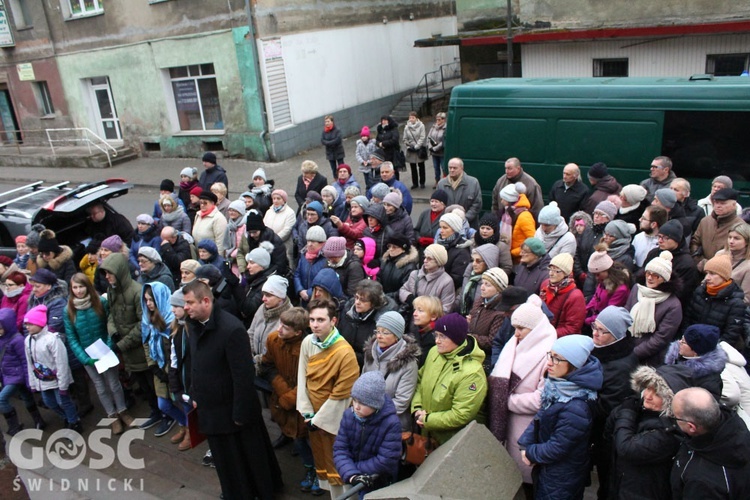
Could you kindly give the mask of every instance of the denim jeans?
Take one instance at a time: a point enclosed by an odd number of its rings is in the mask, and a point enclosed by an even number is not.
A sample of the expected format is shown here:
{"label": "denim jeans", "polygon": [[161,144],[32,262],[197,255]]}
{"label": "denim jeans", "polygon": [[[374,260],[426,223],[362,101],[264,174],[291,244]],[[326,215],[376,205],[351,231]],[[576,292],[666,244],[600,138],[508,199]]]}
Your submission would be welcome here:
{"label": "denim jeans", "polygon": [[0,390],[0,413],[8,413],[14,409],[10,401],[13,396],[17,394],[23,401],[26,408],[32,408],[36,405],[32,394],[25,385],[19,384],[9,384],[4,386]]}
{"label": "denim jeans", "polygon": [[432,158],[433,166],[435,175],[435,179],[436,183],[442,178],[442,168],[441,166],[443,158],[442,156],[437,156],[433,155]]}
{"label": "denim jeans", "polygon": [[162,413],[166,415],[170,418],[176,421],[179,425],[183,426],[187,425],[187,417],[184,409],[184,405],[180,403],[178,408],[170,399],[158,397],[158,406]]}
{"label": "denim jeans", "polygon": [[119,413],[124,412],[127,408],[123,389],[119,381],[118,368],[115,366],[100,374],[94,366],[85,365],[85,369],[94,384],[99,399],[108,416],[112,417]]}
{"label": "denim jeans", "polygon": [[79,421],[79,418],[76,407],[72,400],[68,394],[61,394],[59,388],[42,391],[42,398],[46,406],[50,409],[54,411],[63,418],[67,420],[68,423],[73,424]]}

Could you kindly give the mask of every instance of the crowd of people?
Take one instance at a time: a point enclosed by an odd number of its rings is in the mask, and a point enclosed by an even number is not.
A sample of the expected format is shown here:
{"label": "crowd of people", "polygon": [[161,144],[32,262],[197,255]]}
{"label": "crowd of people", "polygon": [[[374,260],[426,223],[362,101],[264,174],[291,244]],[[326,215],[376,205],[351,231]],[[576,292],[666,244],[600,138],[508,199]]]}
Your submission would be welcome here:
{"label": "crowd of people", "polygon": [[[750,378],[746,369],[750,326],[750,231],[729,177],[717,176],[707,197],[696,202],[686,179],[676,177],[670,158],[656,157],[643,183],[621,186],[602,162],[591,165],[585,185],[578,165],[568,164],[544,201],[542,188],[515,157],[508,159],[494,188],[490,210],[483,210],[482,191],[459,157],[448,160],[442,176],[445,115],[428,131],[413,112],[401,138],[394,118],[383,117],[374,138],[365,126],[355,149],[360,182],[345,160],[340,131],[328,115],[322,137],[333,176],[331,183],[311,160],[303,161],[293,199],[259,167],[237,200],[227,198],[229,178],[213,153],[203,155],[203,171],[188,166],[179,173],[179,184],[165,178],[151,212],[138,215],[134,225],[105,205],[89,206],[88,243],[82,253],[59,242],[53,231],[38,225],[16,240],[17,258],[0,257],[3,296],[0,305],[0,406],[11,436],[24,428],[11,399],[18,396],[38,429],[46,427],[39,403],[81,433],[81,418],[93,409],[88,389],[90,379],[116,435],[132,424],[134,394],[146,401],[151,413],[141,427],[169,437],[180,451],[192,448],[187,415],[194,410],[210,448],[203,462],[216,468],[224,498],[272,498],[283,484],[273,449],[292,444],[307,472],[298,485],[303,491],[336,497],[354,485],[363,484],[361,494],[409,476],[415,469],[402,461],[402,433],[417,431],[440,446],[474,420],[485,424],[519,466],[527,498],[582,498],[593,466],[598,472],[599,498],[742,498],[750,495]],[[413,215],[412,190],[425,189],[425,160],[432,156],[435,178],[428,209]],[[98,343],[115,352],[122,366],[100,370],[88,347]],[[282,435],[272,443],[262,418],[262,408],[267,406]],[[413,177],[410,189],[399,179],[401,143]]]}

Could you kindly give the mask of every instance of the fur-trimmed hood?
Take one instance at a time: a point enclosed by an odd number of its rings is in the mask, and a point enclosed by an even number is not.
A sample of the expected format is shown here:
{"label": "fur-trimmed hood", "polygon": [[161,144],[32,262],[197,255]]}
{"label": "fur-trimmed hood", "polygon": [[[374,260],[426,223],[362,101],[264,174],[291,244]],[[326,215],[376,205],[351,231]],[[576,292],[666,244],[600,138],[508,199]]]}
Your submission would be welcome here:
{"label": "fur-trimmed hood", "polygon": [[586,223],[586,227],[593,228],[593,220],[591,216],[587,213],[583,211],[578,211],[573,213],[570,218],[568,223],[569,231],[575,233],[574,223],[576,219],[583,219]]}
{"label": "fur-trimmed hood", "polygon": [[384,262],[389,260],[393,260],[395,264],[396,268],[402,268],[409,264],[413,263],[419,266],[419,255],[417,250],[414,246],[410,246],[409,251],[396,257],[391,257],[389,249],[384,252],[382,259]]}
{"label": "fur-trimmed hood", "polygon": [[37,257],[37,266],[41,268],[48,267],[54,271],[56,271],[62,267],[69,260],[73,259],[73,253],[70,247],[66,245],[60,245],[61,252],[54,257],[48,262],[44,260],[40,253]]}
{"label": "fur-trimmed hood", "polygon": [[699,357],[693,358],[682,358],[679,354],[679,341],[673,341],[670,346],[665,357],[665,365],[675,365],[679,364],[684,365],[691,369],[692,377],[697,378],[714,374],[719,374],[724,370],[727,360],[727,354],[719,345],[713,350]]}
{"label": "fur-trimmed hood", "polygon": [[667,365],[656,369],[649,366],[641,366],[632,373],[631,378],[631,386],[636,393],[640,395],[645,389],[650,388],[655,391],[657,395],[663,399],[663,406],[661,414],[665,416],[671,415],[671,411],[672,399],[677,392],[692,385],[691,375],[688,367],[678,365]]}
{"label": "fur-trimmed hood", "polygon": [[[421,354],[421,348],[411,336],[404,335],[397,343],[390,347],[386,353],[392,349],[395,350],[388,360],[386,366],[388,373],[395,373],[406,367],[412,361],[418,361]],[[363,348],[365,364],[368,364],[374,361],[376,345],[375,342],[375,336],[372,337],[366,341]]]}

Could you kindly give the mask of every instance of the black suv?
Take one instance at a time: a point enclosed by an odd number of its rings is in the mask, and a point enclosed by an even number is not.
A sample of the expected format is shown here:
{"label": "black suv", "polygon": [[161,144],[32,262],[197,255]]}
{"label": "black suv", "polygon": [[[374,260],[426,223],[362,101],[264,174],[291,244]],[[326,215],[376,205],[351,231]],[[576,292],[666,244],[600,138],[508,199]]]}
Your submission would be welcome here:
{"label": "black suv", "polygon": [[117,213],[106,201],[127,194],[132,185],[124,179],[110,179],[102,181],[83,184],[77,187],[70,187],[68,181],[45,186],[43,181],[39,181],[0,193],[0,254],[12,257],[16,254],[15,237],[28,234],[33,224],[41,224],[55,232],[59,242],[68,246],[75,251],[88,237],[84,230],[88,217],[86,209],[93,204],[101,203],[109,213]]}

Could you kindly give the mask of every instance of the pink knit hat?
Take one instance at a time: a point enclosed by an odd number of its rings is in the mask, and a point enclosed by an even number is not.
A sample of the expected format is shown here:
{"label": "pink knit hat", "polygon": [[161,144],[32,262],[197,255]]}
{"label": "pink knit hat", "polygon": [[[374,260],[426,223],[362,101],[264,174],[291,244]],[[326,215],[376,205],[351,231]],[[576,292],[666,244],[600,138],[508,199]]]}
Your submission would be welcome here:
{"label": "pink knit hat", "polygon": [[330,237],[326,242],[323,248],[323,253],[326,259],[343,257],[346,252],[346,239],[343,237]]}
{"label": "pink knit hat", "polygon": [[361,130],[360,137],[369,137],[370,135],[370,130],[368,126],[363,126],[363,127]]}
{"label": "pink knit hat", "polygon": [[591,256],[588,263],[588,271],[591,273],[597,273],[609,270],[612,266],[613,262],[612,258],[608,255],[606,251],[595,251]]}
{"label": "pink knit hat", "polygon": [[271,192],[272,196],[274,195],[278,195],[279,196],[283,199],[284,203],[287,203],[288,199],[288,195],[286,191],[282,189],[277,189]]}
{"label": "pink knit hat", "polygon": [[28,311],[24,317],[24,323],[26,323],[42,327],[46,326],[47,322],[47,307],[43,304],[38,306],[37,306]]}

